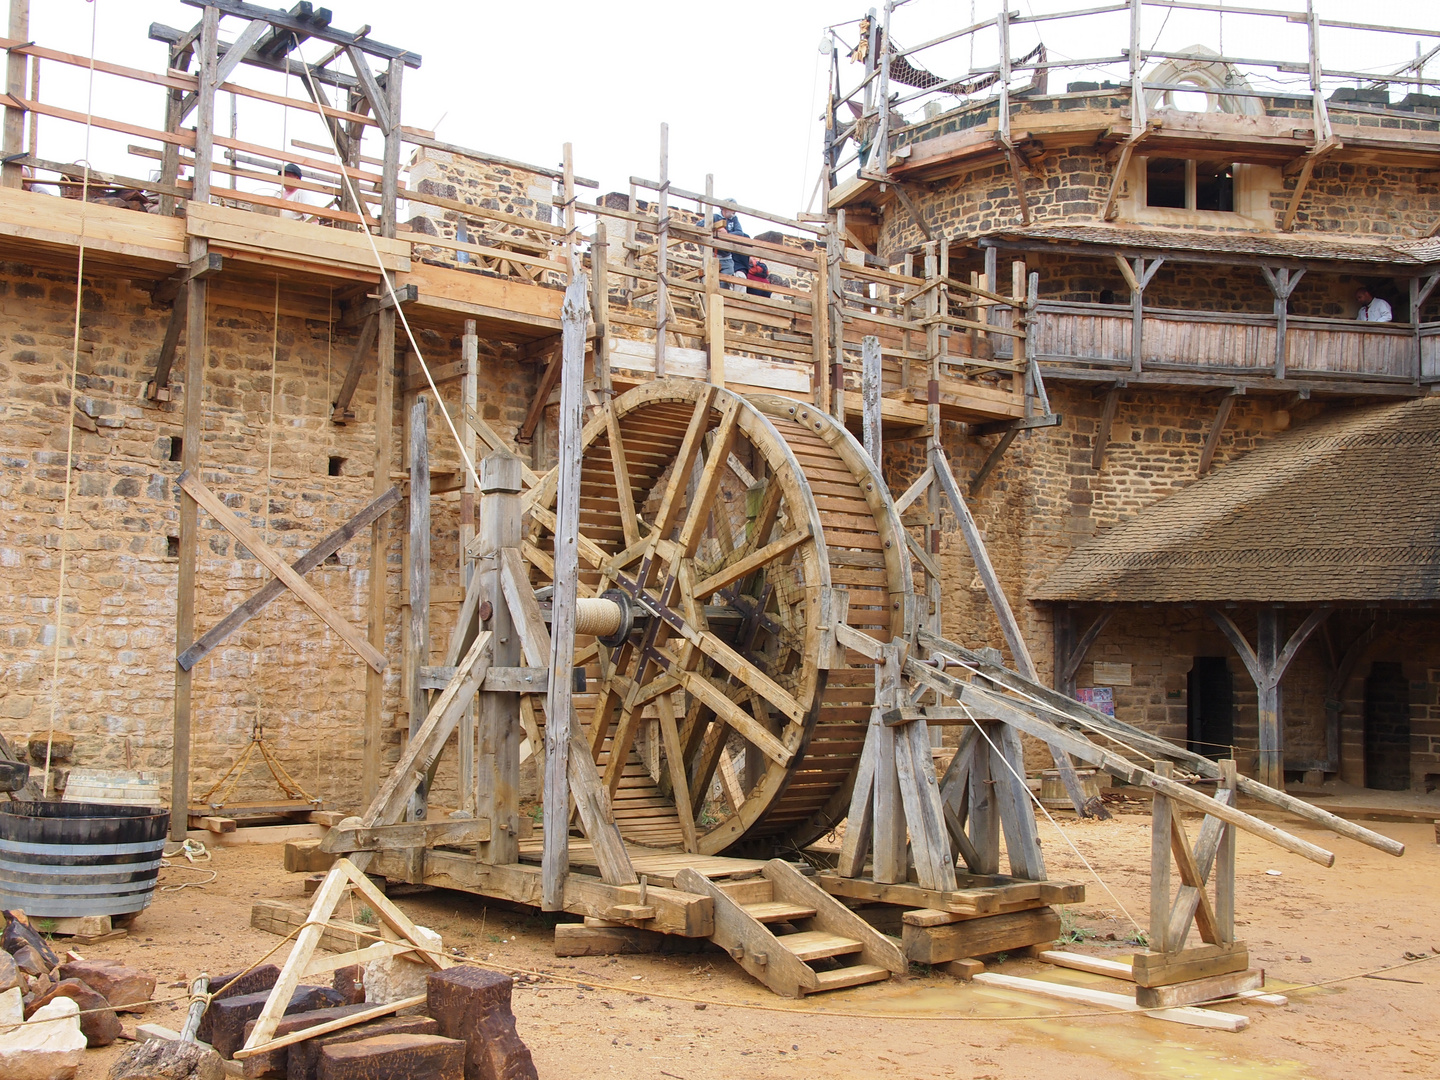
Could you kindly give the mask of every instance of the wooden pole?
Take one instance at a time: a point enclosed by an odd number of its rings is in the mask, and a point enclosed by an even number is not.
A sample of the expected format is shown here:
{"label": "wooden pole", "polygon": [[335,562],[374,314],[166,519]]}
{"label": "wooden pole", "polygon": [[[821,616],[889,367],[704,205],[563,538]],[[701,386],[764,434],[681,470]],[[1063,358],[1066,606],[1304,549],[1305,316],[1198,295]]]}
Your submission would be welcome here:
{"label": "wooden pole", "polygon": [[[410,479],[408,530],[405,558],[408,598],[408,615],[403,646],[402,695],[409,713],[408,734],[412,739],[428,715],[428,695],[421,683],[418,670],[429,661],[430,536],[430,474],[428,452],[428,395],[421,394],[416,397],[409,411],[407,462]],[[425,820],[429,785],[422,781],[412,798],[410,820]]]}
{"label": "wooden pole", "polygon": [[882,420],[881,415],[882,393],[882,373],[880,341],[875,335],[866,335],[862,341],[862,375],[863,441],[866,452],[878,468],[883,467],[882,456]]}
{"label": "wooden pole", "polygon": [[[1216,899],[1215,912],[1217,927],[1221,941],[1227,943],[1234,942],[1236,831],[1235,826],[1226,822],[1222,827],[1216,858],[1214,874]],[[1221,788],[1231,792],[1230,801],[1233,806],[1236,799],[1237,772],[1236,763],[1233,759],[1223,759],[1218,763],[1222,771]]]}
{"label": "wooden pole", "polygon": [[[199,475],[202,428],[208,284],[203,277],[193,280],[186,291],[186,353],[182,447],[182,470]],[[210,188],[210,161],[213,145],[214,88],[210,80],[218,49],[218,10],[208,6],[202,14],[196,131],[193,202],[208,203]],[[177,842],[184,841],[188,827],[192,674],[177,663],[174,704],[170,837]],[[198,505],[190,494],[181,490],[179,510],[179,558],[176,606],[176,657],[193,643],[195,622],[195,589],[198,549]],[[192,262],[207,255],[207,240],[192,236],[188,253]]]}
{"label": "wooden pole", "polygon": [[[1153,798],[1152,809],[1151,883],[1148,948],[1151,953],[1163,953],[1169,951],[1168,930],[1170,912],[1171,840],[1173,807],[1169,798],[1156,791]],[[1169,779],[1174,768],[1169,760],[1156,760],[1152,772],[1165,779]]]}
{"label": "wooden pole", "polygon": [[606,223],[602,220],[595,223],[595,235],[592,245],[592,308],[596,334],[593,347],[595,381],[602,403],[608,401],[614,393],[610,367],[609,300],[608,244]]}
{"label": "wooden pole", "polygon": [[[3,154],[6,159],[25,152],[24,141],[25,109],[8,104],[4,109],[3,132]],[[26,55],[12,51],[7,54],[6,67],[6,90],[11,99],[24,99],[25,93]],[[22,42],[29,42],[29,0],[10,0],[8,38]],[[22,165],[7,161],[0,172],[0,182],[6,187],[21,188],[23,179]]]}
{"label": "wooden pole", "polygon": [[[481,862],[503,865],[518,862],[520,713],[518,696],[514,693],[485,691],[480,694],[479,718],[480,740],[475,796],[477,815],[491,822],[490,840],[479,845],[478,856]],[[520,663],[520,638],[503,591],[500,551],[519,547],[522,541],[522,472],[520,458],[503,451],[488,455],[481,464],[481,495],[480,534],[482,538],[479,569],[483,594],[491,604],[491,618],[485,628],[492,632],[493,667],[514,667]]]}
{"label": "wooden pole", "polygon": [[822,240],[817,241],[815,251],[815,266],[810,293],[813,368],[812,381],[812,399],[818,409],[827,414],[831,412],[829,369],[830,339],[830,296],[828,266],[831,227],[828,223]]}
{"label": "wooden pole", "polygon": [[[392,305],[378,312],[376,338],[377,359],[376,366],[375,447],[373,481],[376,497],[389,488],[393,453],[395,340],[396,312]],[[362,770],[363,796],[368,805],[380,788],[384,733],[384,675],[367,668]],[[383,653],[385,645],[386,594],[388,571],[389,526],[383,517],[371,525],[370,574],[368,586],[368,643]],[[401,130],[397,120],[384,140],[382,175],[381,235],[389,239],[395,236]],[[400,117],[402,62],[397,60],[389,65],[386,88],[391,118]]]}
{"label": "wooden pole", "polygon": [[[717,250],[713,244],[703,246],[701,252],[704,265],[705,310],[709,381],[722,388],[725,383],[725,365],[724,354],[726,333],[723,296],[719,286],[719,271]],[[707,202],[701,209],[705,232],[713,237],[709,226],[713,196],[713,174],[707,174],[705,192]]]}
{"label": "wooden pole", "polygon": [[1257,778],[1266,785],[1280,790],[1284,789],[1283,756],[1283,743],[1281,725],[1282,694],[1280,673],[1277,669],[1281,645],[1280,611],[1276,606],[1267,604],[1260,607],[1257,614],[1256,657],[1258,668],[1265,675],[1256,685],[1257,697],[1258,749]]}
{"label": "wooden pole", "polygon": [[543,803],[542,907],[549,912],[563,908],[565,879],[568,873],[568,835],[570,815],[570,795],[568,779],[576,602],[579,570],[577,541],[580,493],[582,415],[585,337],[588,315],[584,273],[572,275],[562,310],[562,367],[559,417],[560,433],[558,464],[550,671],[546,716],[546,752]]}
{"label": "wooden pole", "polygon": [[[873,880],[891,884],[905,881],[908,867],[906,844],[906,822],[897,767],[896,729],[872,719],[871,728],[877,738],[873,795]],[[904,643],[892,643],[882,646],[882,659],[876,666],[876,711],[881,714],[901,704],[900,678]]]}
{"label": "wooden pole", "polygon": [[1137,136],[1146,129],[1146,104],[1143,86],[1142,0],[1130,0],[1130,31],[1129,68],[1131,92],[1131,137]]}
{"label": "wooden pole", "polygon": [[840,209],[827,235],[828,316],[831,321],[830,412],[843,426],[845,419],[844,370],[844,349],[843,286],[840,267],[845,247],[844,232],[845,211]]}
{"label": "wooden pole", "polygon": [[[475,814],[476,775],[475,770],[476,724],[475,705],[470,703],[461,717],[459,728],[460,809]],[[475,534],[477,490],[472,472],[467,468],[463,474],[460,515],[458,559],[459,580],[462,591],[468,593],[475,564],[468,553],[468,547]],[[478,408],[478,339],[475,320],[464,320],[461,342],[462,363],[465,369],[461,386],[462,415],[467,415]],[[477,437],[474,428],[467,422],[460,426],[462,442],[468,461],[476,461]],[[468,620],[468,607],[462,607],[462,618]],[[459,660],[458,656],[451,658],[447,653],[446,664]]]}
{"label": "wooden pole", "polygon": [[655,378],[664,378],[669,304],[667,277],[669,214],[668,123],[661,123],[660,175],[658,201],[658,220],[656,265],[657,275],[656,309]]}

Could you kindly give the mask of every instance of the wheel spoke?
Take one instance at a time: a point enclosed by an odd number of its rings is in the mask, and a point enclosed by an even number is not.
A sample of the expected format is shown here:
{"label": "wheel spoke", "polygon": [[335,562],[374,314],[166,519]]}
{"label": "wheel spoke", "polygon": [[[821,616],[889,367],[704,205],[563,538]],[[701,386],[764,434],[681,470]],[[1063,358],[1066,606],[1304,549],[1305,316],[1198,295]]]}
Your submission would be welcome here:
{"label": "wheel spoke", "polygon": [[608,436],[623,531],[627,548],[641,539],[630,479],[628,463],[618,420],[612,407],[605,410]]}

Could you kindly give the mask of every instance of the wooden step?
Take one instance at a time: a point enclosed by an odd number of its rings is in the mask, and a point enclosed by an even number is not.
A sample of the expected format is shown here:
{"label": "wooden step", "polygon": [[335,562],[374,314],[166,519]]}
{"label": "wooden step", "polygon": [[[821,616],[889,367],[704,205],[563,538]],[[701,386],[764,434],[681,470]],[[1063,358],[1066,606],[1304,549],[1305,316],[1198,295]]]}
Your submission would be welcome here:
{"label": "wooden step", "polygon": [[862,950],[863,944],[858,940],[822,931],[805,931],[792,934],[780,935],[778,939],[783,947],[804,961],[809,961],[824,958],[852,954]]}
{"label": "wooden step", "polygon": [[814,917],[816,913],[816,908],[780,901],[765,902],[740,905],[744,912],[757,921],[763,923],[787,922]]}
{"label": "wooden step", "polygon": [[891,971],[875,965],[861,964],[817,973],[818,986],[816,992],[846,988],[889,979]]}

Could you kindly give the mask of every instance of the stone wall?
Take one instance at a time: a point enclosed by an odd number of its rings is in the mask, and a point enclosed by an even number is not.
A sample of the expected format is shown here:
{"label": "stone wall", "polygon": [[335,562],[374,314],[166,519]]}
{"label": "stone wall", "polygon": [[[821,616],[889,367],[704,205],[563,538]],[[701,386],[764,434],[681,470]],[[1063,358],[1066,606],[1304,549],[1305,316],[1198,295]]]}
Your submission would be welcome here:
{"label": "stone wall", "polygon": [[[142,399],[170,313],[150,302],[147,283],[98,274],[86,282],[74,409],[94,432],[76,426],[66,550],[64,618],[57,678],[53,680],[66,471],[74,273],[0,264],[0,661],[0,731],[19,738],[54,727],[76,737],[76,764],[158,770],[168,791],[174,685],[178,445],[185,392],[177,362],[173,401],[148,405]],[[330,404],[354,348],[354,330],[330,329],[340,306],[330,291],[239,286],[222,277],[210,289],[201,477],[235,511],[291,560],[358,511],[372,497],[374,373],[363,375],[354,400],[355,421],[343,427],[329,423]],[[314,795],[350,808],[359,799],[365,664],[299,601],[287,592],[194,668],[192,794],[202,796],[242,751],[257,720],[286,768]],[[197,582],[197,629],[204,631],[270,577],[253,556],[202,513]],[[514,431],[533,393],[533,371],[482,342],[479,406],[498,430]],[[368,536],[361,536],[307,578],[351,624],[365,628],[369,565]],[[386,758],[398,753],[399,615],[403,506],[392,512],[386,684]],[[435,585],[457,587],[458,494],[435,499]],[[433,468],[458,468],[458,457],[441,422],[431,422]],[[252,766],[233,798],[269,798],[278,794],[260,766]],[[443,650],[456,606],[435,604],[432,643]],[[426,339],[431,362],[459,359],[459,339]],[[403,428],[398,400],[394,428],[397,469]]]}

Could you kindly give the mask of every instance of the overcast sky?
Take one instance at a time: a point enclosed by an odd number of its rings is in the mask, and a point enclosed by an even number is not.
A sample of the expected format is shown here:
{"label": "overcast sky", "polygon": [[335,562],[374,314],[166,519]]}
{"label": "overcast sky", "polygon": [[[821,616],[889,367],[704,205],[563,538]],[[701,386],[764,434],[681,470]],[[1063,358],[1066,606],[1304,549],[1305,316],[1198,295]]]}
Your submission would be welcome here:
{"label": "overcast sky", "polygon": [[[670,123],[671,180],[677,186],[702,191],[706,172],[715,174],[716,194],[788,214],[808,207],[818,173],[830,25],[848,47],[856,38],[855,22],[875,0],[731,0],[725,3],[554,1],[524,5],[477,0],[330,0],[334,25],[351,31],[369,23],[375,39],[419,52],[424,64],[404,77],[405,124],[437,131],[438,138],[539,164],[557,165],[564,141],[573,142],[576,172],[599,180],[603,190],[628,190],[629,176],[657,177],[660,122]],[[92,14],[98,17],[96,52],[100,58],[158,71],[165,62],[165,47],[146,38],[150,21],[188,29],[199,11],[176,0],[32,0],[31,38],[49,47],[89,56]],[[1178,51],[1197,43],[1240,56],[1305,60],[1305,27],[1245,16],[1146,9],[1143,38],[1147,46]],[[1116,14],[1014,28],[1012,54],[1021,55],[1042,36],[1054,60],[1117,56],[1128,40],[1128,15]],[[999,0],[911,0],[894,14],[893,37],[900,46],[911,45],[997,12]],[[1326,66],[1389,72],[1415,56],[1416,38],[1326,30],[1321,42]],[[239,138],[276,147],[282,139],[326,141],[315,117],[241,99]],[[1385,0],[1369,3],[1316,0],[1322,17],[1440,29],[1440,7],[1432,0]],[[95,113],[150,127],[162,127],[163,91],[97,75]],[[42,68],[41,100],[84,113],[87,72],[48,62]],[[89,157],[96,168],[147,176],[154,163],[124,156],[130,136],[95,133]],[[57,119],[41,119],[41,157],[69,162],[83,157],[83,128]],[[954,78],[972,67],[971,45],[967,42],[937,47],[914,59],[939,74]],[[1027,15],[1086,7],[1076,0],[1012,0],[1012,10]],[[997,53],[993,29],[974,44],[973,65],[994,64]],[[1051,88],[1074,79],[1113,77],[1124,68],[1055,74]],[[283,78],[248,69],[246,83],[282,91]],[[848,89],[861,75],[842,50],[841,73]],[[230,102],[221,94],[216,129],[228,134]],[[311,40],[301,52],[315,61],[329,48]],[[221,39],[232,40],[244,24],[226,18]],[[1273,6],[1303,10],[1303,0],[1275,0]],[[290,80],[289,96],[305,97],[297,75]],[[1426,74],[1440,77],[1440,56]]]}

